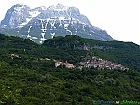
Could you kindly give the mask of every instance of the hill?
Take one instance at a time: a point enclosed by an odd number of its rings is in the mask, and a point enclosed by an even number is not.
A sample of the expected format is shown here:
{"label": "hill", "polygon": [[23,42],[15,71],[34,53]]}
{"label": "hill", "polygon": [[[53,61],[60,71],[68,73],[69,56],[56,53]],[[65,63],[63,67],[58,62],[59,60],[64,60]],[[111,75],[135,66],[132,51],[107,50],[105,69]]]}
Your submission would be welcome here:
{"label": "hill", "polygon": [[[63,105],[61,104],[70,105],[93,105],[94,100],[101,100],[114,102],[118,101],[123,102],[123,100],[134,101],[139,101],[140,97],[140,79],[139,64],[136,62],[139,62],[139,55],[137,51],[140,51],[139,46],[133,43],[129,42],[107,41],[108,42],[86,39],[76,36],[55,37],[54,39],[47,40],[41,45],[38,44],[28,39],[24,39],[17,37],[7,36],[0,34],[0,71],[0,100],[1,104],[13,105],[17,103],[29,105]],[[81,70],[77,68],[71,69],[61,66],[55,67],[54,59],[64,62],[66,61],[75,65],[79,66],[80,61],[87,59],[88,60],[92,56],[97,56],[105,60],[108,60],[115,63],[119,63],[125,66],[130,68],[130,70],[110,70],[106,69],[102,70],[99,70],[95,68],[89,68],[85,67]],[[130,63],[126,62],[130,61]]]}
{"label": "hill", "polygon": [[[130,67],[128,68],[134,69],[138,71],[140,71],[140,63],[139,65],[140,59],[140,53],[139,55],[140,50],[140,46],[135,44],[131,42],[113,41],[103,41],[90,39],[80,38],[79,36],[71,35],[73,36],[69,35],[65,37],[57,37],[53,39],[47,40],[44,42],[43,46],[53,47],[53,48],[68,52],[69,53],[72,51],[79,51],[76,54],[74,53],[71,55],[76,56],[79,52],[80,54],[83,50],[84,58],[86,53],[91,56],[94,55],[106,60],[108,60],[116,63],[120,63],[124,65]],[[68,56],[62,56],[64,57],[68,57],[64,60],[69,59],[73,59]],[[72,60],[76,62],[78,61]],[[59,54],[56,55],[59,56]],[[81,56],[83,56],[82,53]],[[72,54],[68,54],[70,55]],[[77,57],[73,57],[75,58]]]}

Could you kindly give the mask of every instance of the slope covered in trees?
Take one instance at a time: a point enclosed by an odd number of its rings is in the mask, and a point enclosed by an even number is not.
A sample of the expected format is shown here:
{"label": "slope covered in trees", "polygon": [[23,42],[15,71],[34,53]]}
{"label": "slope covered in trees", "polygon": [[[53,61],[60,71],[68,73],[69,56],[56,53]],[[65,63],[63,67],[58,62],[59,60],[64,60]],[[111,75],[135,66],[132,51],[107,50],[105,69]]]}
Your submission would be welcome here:
{"label": "slope covered in trees", "polygon": [[[63,51],[67,51],[68,54],[71,51],[77,51],[79,52],[84,51],[88,52],[89,55],[93,55],[98,56],[102,58],[116,63],[120,63],[124,65],[130,67],[128,68],[134,69],[138,71],[140,71],[140,53],[140,46],[135,44],[131,42],[113,41],[104,41],[89,39],[85,39],[78,36],[69,36],[69,35],[65,37],[57,37],[53,39],[47,40],[45,41],[43,45],[55,48],[60,49]],[[72,57],[73,56],[77,54],[73,53]],[[59,55],[58,53],[57,55]],[[70,53],[69,55],[71,55]]]}
{"label": "slope covered in trees", "polygon": [[[75,36],[57,37],[53,39],[45,41],[43,45],[39,45],[27,39],[23,39],[16,37],[9,37],[4,35],[0,35],[0,71],[0,103],[4,105],[12,105],[16,104],[27,105],[80,105],[93,105],[93,101],[96,100],[116,101],[129,100],[139,101],[140,97],[140,80],[139,65],[140,64],[136,63],[140,61],[137,51],[139,51],[139,46],[132,43],[116,42],[118,41],[109,42],[105,42],[85,39]],[[107,70],[98,70],[94,68],[83,68],[82,70],[76,69],[69,69],[62,66],[55,67],[53,59],[64,61],[66,60],[71,63],[78,65],[80,61],[87,56],[93,54],[102,58],[115,62],[121,63],[131,68],[129,71]],[[51,60],[42,60],[39,58],[48,58]],[[132,63],[127,63],[128,58]]]}

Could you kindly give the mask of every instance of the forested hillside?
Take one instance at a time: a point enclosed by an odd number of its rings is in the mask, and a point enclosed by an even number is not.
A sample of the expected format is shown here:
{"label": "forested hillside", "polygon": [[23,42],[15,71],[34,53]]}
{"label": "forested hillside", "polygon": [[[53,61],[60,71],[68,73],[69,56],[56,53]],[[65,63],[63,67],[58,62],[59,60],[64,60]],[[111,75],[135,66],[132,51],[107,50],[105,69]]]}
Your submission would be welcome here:
{"label": "forested hillside", "polygon": [[[93,105],[94,100],[118,101],[127,100],[140,101],[140,71],[139,64],[140,60],[140,56],[138,52],[140,52],[140,47],[132,43],[127,43],[115,41],[111,41],[106,42],[87,39],[84,39],[77,36],[56,37],[56,38],[45,41],[42,45],[37,44],[27,39],[23,39],[16,37],[9,37],[1,34],[0,37],[0,84],[0,104],[5,105],[13,105],[17,104],[24,105]],[[77,68],[71,69],[61,66],[55,67],[54,59],[64,62],[67,61],[74,64],[74,65],[78,66],[80,61],[84,59],[88,56],[94,56],[92,55],[101,57],[103,59],[122,64],[130,68],[131,69],[126,71],[118,70],[109,70],[107,69],[103,70],[99,70],[95,68],[88,68],[84,67],[81,71]],[[50,60],[43,60],[47,58]]]}
{"label": "forested hillside", "polygon": [[[52,47],[60,50],[61,48],[61,51],[65,51],[70,55],[74,56],[78,54],[76,53],[80,53],[86,51],[86,53],[83,53],[80,55],[83,56],[82,54],[85,54],[98,56],[104,59],[109,60],[116,63],[120,63],[124,65],[130,67],[128,68],[134,69],[138,71],[140,71],[140,53],[140,46],[135,44],[131,42],[112,41],[104,41],[89,39],[85,39],[78,36],[69,36],[69,35],[65,37],[57,37],[53,39],[47,40],[45,41],[43,45],[46,46]],[[68,57],[69,59],[69,56],[62,56],[64,57]],[[72,51],[73,54],[69,53]],[[73,53],[77,51],[79,52],[75,53]],[[59,56],[59,53],[57,52],[58,53],[57,56]],[[73,59],[76,58],[75,56]]]}

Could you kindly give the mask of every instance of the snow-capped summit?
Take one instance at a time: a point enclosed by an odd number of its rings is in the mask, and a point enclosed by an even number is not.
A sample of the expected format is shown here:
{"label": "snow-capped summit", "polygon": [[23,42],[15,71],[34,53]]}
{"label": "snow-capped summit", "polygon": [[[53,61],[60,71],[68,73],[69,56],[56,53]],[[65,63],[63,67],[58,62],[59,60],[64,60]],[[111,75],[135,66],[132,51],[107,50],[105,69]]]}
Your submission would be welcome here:
{"label": "snow-capped summit", "polygon": [[56,9],[62,9],[67,7],[59,3],[56,5]]}
{"label": "snow-capped summit", "polygon": [[59,18],[60,20],[63,19],[67,19],[71,20],[72,19],[80,23],[87,24],[87,25],[91,25],[91,24],[87,17],[81,14],[78,8],[74,7],[71,7],[65,6],[61,4],[57,4],[56,6],[53,5],[48,7],[48,8],[38,15],[37,18],[45,19],[50,18]]}
{"label": "snow-capped summit", "polygon": [[0,27],[3,28],[12,28],[12,29],[16,28],[20,28],[27,24],[32,18],[37,16],[37,15],[41,13],[42,9],[43,8],[39,7],[34,9],[29,9],[31,8],[26,5],[21,4],[17,4],[13,6],[7,11],[7,12],[5,16],[4,20],[1,21]]}
{"label": "snow-capped summit", "polygon": [[48,9],[59,10],[63,10],[68,8],[68,7],[63,5],[59,3],[55,6],[56,5],[52,5],[47,8]]}
{"label": "snow-capped summit", "polygon": [[9,29],[17,29],[18,31],[18,35],[20,35],[31,39],[37,41],[41,43],[45,40],[52,38],[55,36],[75,35],[78,35],[82,37],[87,38],[102,40],[113,40],[107,33],[107,32],[99,28],[92,26],[88,18],[84,15],[80,13],[79,9],[75,7],[71,7],[65,6],[61,4],[54,5],[50,6],[47,8],[45,6],[37,7],[33,9],[25,5],[20,4],[16,4],[9,9],[6,14],[4,20],[1,21],[0,28]]}

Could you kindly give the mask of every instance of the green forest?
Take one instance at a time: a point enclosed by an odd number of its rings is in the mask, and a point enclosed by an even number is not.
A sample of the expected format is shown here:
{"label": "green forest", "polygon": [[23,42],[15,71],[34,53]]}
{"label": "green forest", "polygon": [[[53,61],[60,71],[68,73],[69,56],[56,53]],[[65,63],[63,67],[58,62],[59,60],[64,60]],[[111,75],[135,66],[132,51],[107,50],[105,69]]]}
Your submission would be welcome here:
{"label": "green forest", "polygon": [[[140,52],[140,46],[135,44],[131,42],[111,41],[103,41],[87,39],[82,38],[78,36],[72,35],[68,35],[64,37],[56,37],[53,39],[46,40],[43,44],[38,44],[28,39],[23,39],[18,37],[10,36],[6,36],[0,33],[0,105],[93,105],[94,100],[119,101],[127,100],[131,100],[140,102]],[[54,59],[64,62],[67,60],[68,62],[78,66],[80,61],[81,61],[87,56],[94,56],[92,55],[98,56],[106,60],[111,61],[115,63],[119,63],[131,69],[126,71],[118,70],[109,70],[107,69],[103,70],[99,70],[95,68],[89,68],[83,67],[82,71],[77,68],[70,69],[62,66],[55,67]],[[47,58],[51,60],[40,60]]]}

